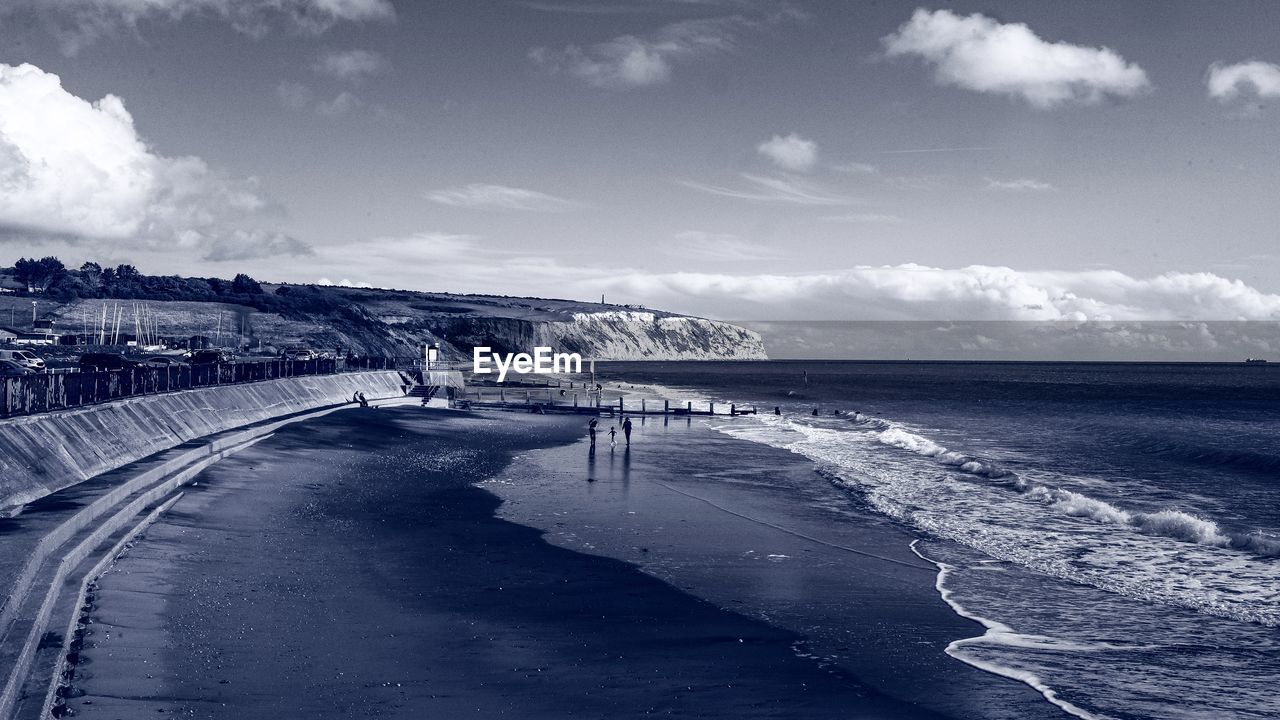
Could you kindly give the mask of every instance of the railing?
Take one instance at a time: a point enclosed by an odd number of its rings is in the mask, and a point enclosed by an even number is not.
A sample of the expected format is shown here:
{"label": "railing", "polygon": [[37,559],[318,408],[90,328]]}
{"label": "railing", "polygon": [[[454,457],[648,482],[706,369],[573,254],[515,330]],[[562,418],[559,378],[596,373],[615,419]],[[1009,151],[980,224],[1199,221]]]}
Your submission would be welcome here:
{"label": "railing", "polygon": [[396,369],[396,358],[348,358],[339,359],[242,361],[227,363],[133,368],[113,371],[44,373],[3,378],[3,389],[0,393],[0,417],[12,417],[85,406],[131,397],[164,393],[196,388],[247,383],[301,376],[324,375],[350,371]]}

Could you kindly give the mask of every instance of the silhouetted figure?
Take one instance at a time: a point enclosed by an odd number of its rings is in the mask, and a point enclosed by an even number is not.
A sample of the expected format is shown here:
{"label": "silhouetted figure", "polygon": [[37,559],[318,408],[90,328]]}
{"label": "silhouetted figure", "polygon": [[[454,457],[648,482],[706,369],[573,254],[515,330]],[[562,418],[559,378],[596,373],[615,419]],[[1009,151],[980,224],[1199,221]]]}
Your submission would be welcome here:
{"label": "silhouetted figure", "polygon": [[616,447],[616,428],[613,426],[611,426],[609,432],[610,437],[611,441],[611,448]]}
{"label": "silhouetted figure", "polygon": [[811,415],[815,416],[819,416],[819,411],[816,407],[812,410]]}
{"label": "silhouetted figure", "polygon": [[362,391],[357,391],[357,397],[360,407],[369,409],[370,405],[365,395]]}
{"label": "silhouetted figure", "polygon": [[590,420],[588,427],[591,447],[593,451],[596,444],[596,435],[598,420],[594,418]]}
{"label": "silhouetted figure", "polygon": [[624,418],[622,425],[626,444],[629,448],[631,438],[632,428],[632,421],[628,418]]}
{"label": "silhouetted figure", "polygon": [[780,406],[775,406],[774,410],[774,414],[777,415],[781,415],[780,408]]}

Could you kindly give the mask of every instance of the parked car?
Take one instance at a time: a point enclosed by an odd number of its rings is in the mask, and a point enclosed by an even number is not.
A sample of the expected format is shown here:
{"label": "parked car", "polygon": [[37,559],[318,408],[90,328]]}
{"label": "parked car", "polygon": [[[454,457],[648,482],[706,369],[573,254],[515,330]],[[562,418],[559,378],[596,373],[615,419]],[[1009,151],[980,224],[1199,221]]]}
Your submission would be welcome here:
{"label": "parked car", "polygon": [[141,362],[124,356],[118,353],[86,353],[80,356],[79,363],[81,371],[89,372],[100,371],[110,371],[128,369],[133,369],[143,366]]}
{"label": "parked car", "polygon": [[165,367],[184,366],[188,363],[183,362],[182,358],[175,356],[165,356],[152,356],[143,360],[143,364],[150,367]]}
{"label": "parked car", "polygon": [[210,349],[192,351],[187,358],[188,362],[193,365],[217,364],[234,362],[235,356],[222,350]]}
{"label": "parked car", "polygon": [[0,350],[0,359],[13,361],[28,369],[35,371],[42,371],[46,369],[45,361],[28,350]]}
{"label": "parked car", "polygon": [[8,359],[0,359],[0,376],[6,377],[13,376],[20,376],[36,374],[37,371],[32,370],[17,361]]}
{"label": "parked car", "polygon": [[287,349],[281,353],[281,359],[297,361],[306,361],[318,359],[321,356],[316,351],[305,348],[298,348],[294,349]]}

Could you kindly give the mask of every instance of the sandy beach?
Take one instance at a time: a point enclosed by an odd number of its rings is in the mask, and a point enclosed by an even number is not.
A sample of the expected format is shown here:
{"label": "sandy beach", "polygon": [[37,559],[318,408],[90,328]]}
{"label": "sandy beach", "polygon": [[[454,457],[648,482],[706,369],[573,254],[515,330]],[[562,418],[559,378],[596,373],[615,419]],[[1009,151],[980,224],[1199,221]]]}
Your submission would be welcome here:
{"label": "sandy beach", "polygon": [[976,633],[976,626],[951,614],[932,591],[932,577],[886,524],[818,530],[840,499],[820,488],[792,515],[769,496],[813,481],[811,464],[794,456],[679,423],[638,427],[631,454],[603,443],[589,466],[581,418],[494,413],[485,415],[403,408],[344,412],[289,428],[203,473],[182,499],[97,585],[92,620],[68,706],[81,717],[313,718],[366,717],[756,717],[941,718],[1052,716],[1028,688],[972,670],[941,653],[947,641]]}

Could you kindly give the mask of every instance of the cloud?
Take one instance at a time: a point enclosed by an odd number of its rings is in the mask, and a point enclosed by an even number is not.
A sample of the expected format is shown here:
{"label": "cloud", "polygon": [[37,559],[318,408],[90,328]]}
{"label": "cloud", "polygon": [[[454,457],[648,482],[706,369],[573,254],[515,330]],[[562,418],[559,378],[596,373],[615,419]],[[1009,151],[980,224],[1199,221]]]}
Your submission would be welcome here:
{"label": "cloud", "polygon": [[[196,157],[166,157],[153,153],[139,136],[122,99],[110,94],[92,103],[66,92],[58,77],[32,65],[11,66],[0,64],[0,232],[30,240],[55,238],[197,249],[210,258],[229,255],[244,233],[255,232],[244,224],[271,217],[275,209],[262,195],[255,179],[233,179]],[[306,251],[299,241],[264,235],[258,251],[273,250],[290,255]]]}
{"label": "cloud", "polygon": [[782,254],[779,250],[765,246],[759,243],[748,241],[731,234],[715,233],[693,230],[687,230],[675,234],[671,241],[664,244],[664,251],[674,256],[727,261],[749,261],[780,258]]}
{"label": "cloud", "polygon": [[493,184],[474,183],[462,186],[426,192],[427,199],[437,203],[452,206],[479,209],[492,209],[518,211],[563,212],[579,207],[579,203],[537,191]]}
{"label": "cloud", "polygon": [[1035,107],[1045,109],[1068,103],[1097,103],[1107,96],[1131,97],[1149,88],[1148,78],[1142,67],[1127,61],[1113,50],[1043,40],[1023,23],[1004,24],[980,14],[961,16],[947,10],[929,11],[921,7],[895,32],[881,39],[888,57],[915,56],[934,66],[937,82],[976,91],[1020,97]]}
{"label": "cloud", "polygon": [[538,46],[529,52],[530,60],[553,74],[563,73],[601,88],[632,88],[658,85],[669,81],[674,65],[700,58],[728,53],[737,48],[740,35],[760,30],[768,25],[802,16],[798,11],[785,7],[764,18],[754,18],[741,15],[685,20],[669,24],[648,35],[625,34],[585,48],[571,44],[559,50]]}
{"label": "cloud", "polygon": [[775,135],[769,140],[762,143],[757,147],[757,151],[769,159],[780,168],[791,171],[800,172],[811,170],[817,161],[818,146],[816,142],[801,137],[794,133],[785,136]]}
{"label": "cloud", "polygon": [[296,82],[284,81],[279,84],[276,89],[276,97],[284,107],[294,110],[302,110],[310,105],[314,96],[313,91],[305,85]]}
{"label": "cloud", "polygon": [[862,266],[822,273],[741,275],[709,273],[617,273],[601,278],[590,286],[643,299],[653,306],[684,308],[721,317],[817,320],[852,319],[883,320],[917,319],[1074,321],[1097,320],[1280,320],[1280,295],[1263,293],[1241,282],[1206,273],[1170,273],[1148,278],[1135,278],[1116,271],[1020,271],[1005,267],[977,266],[942,268],[908,264],[892,266]]}
{"label": "cloud", "polygon": [[1023,178],[1008,180],[985,178],[986,184],[986,189],[999,191],[1022,192],[1042,192],[1054,190],[1054,186],[1049,183],[1030,178]]}
{"label": "cloud", "polygon": [[330,100],[317,103],[316,112],[324,116],[333,117],[345,115],[366,105],[359,97],[352,93],[344,90]]}
{"label": "cloud", "polygon": [[328,52],[322,55],[312,66],[317,73],[350,82],[359,81],[368,76],[383,72],[390,66],[383,56],[373,51],[354,49],[352,50]]}
{"label": "cloud", "polygon": [[902,222],[902,218],[896,215],[886,214],[864,213],[855,213],[851,214],[833,215],[823,217],[822,219],[830,222],[864,224],[896,224]]}
{"label": "cloud", "polygon": [[698,191],[725,197],[758,202],[815,206],[833,206],[853,204],[854,199],[833,194],[814,183],[797,178],[783,177],[768,177],[744,173],[740,176],[754,186],[754,189],[739,189],[707,184],[689,180],[678,180],[680,184]]}
{"label": "cloud", "polygon": [[31,9],[46,20],[68,54],[74,54],[97,39],[123,29],[133,30],[148,22],[181,20],[188,17],[213,17],[228,23],[241,32],[257,37],[267,34],[274,25],[317,35],[342,22],[395,21],[396,13],[390,0],[57,0],[10,0],[0,9],[0,13]]}
{"label": "cloud", "polygon": [[[605,266],[497,250],[473,236],[427,233],[406,238],[386,238],[319,250],[316,258],[308,261],[306,279],[321,274],[367,281],[379,286],[489,293],[500,287],[504,294],[589,299],[604,293],[620,301],[719,318],[769,320],[999,320],[1069,322],[1098,321],[1280,321],[1280,295],[1262,292],[1240,281],[1205,272],[1173,272],[1141,278],[1112,270],[1028,271],[1004,267],[976,265],[947,268],[916,264],[865,266],[801,273],[654,272],[632,267]],[[685,243],[730,247],[737,237],[699,232],[682,236]]]}
{"label": "cloud", "polygon": [[[312,247],[296,239],[282,233],[260,230],[234,230],[208,239],[205,258],[212,261],[233,261],[284,256],[307,256],[315,254]],[[205,238],[193,238],[200,241]]]}
{"label": "cloud", "polygon": [[870,175],[879,173],[879,168],[871,164],[856,162],[849,162],[845,163],[832,165],[831,169],[838,172],[855,175]]}
{"label": "cloud", "polygon": [[1280,65],[1254,60],[1229,65],[1220,63],[1216,63],[1210,66],[1206,80],[1209,96],[1222,102],[1229,102],[1243,95],[1250,95],[1262,98],[1280,97]]}

